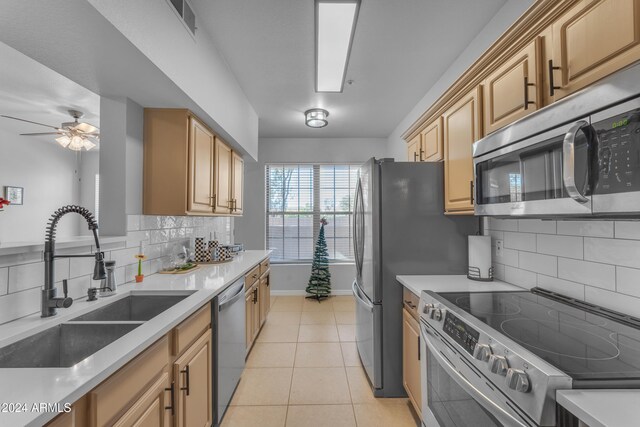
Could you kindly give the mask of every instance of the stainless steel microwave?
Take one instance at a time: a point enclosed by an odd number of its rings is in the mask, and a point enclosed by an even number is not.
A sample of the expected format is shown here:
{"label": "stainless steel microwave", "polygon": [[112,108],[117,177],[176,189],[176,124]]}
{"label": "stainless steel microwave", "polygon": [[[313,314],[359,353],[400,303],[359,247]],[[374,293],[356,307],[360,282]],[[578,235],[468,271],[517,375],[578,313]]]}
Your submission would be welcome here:
{"label": "stainless steel microwave", "polygon": [[[474,145],[475,190],[475,215],[544,217],[549,216],[574,216],[579,217],[640,215],[640,97],[574,119],[566,123],[511,143],[508,138],[512,132],[508,129],[497,138],[485,138]],[[532,132],[536,121],[531,121],[526,124]],[[544,126],[545,122],[537,119],[538,127]],[[570,105],[575,99],[564,105],[566,111]],[[561,115],[555,112],[556,121]]]}

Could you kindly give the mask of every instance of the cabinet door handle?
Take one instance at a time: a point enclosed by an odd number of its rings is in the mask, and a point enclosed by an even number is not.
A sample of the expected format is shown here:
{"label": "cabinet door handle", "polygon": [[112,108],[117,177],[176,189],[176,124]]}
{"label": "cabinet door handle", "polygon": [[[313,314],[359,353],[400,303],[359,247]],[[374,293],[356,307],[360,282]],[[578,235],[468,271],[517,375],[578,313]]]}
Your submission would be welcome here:
{"label": "cabinet door handle", "polygon": [[257,302],[258,297],[257,294],[257,289],[254,289],[253,294],[253,303],[256,304]]}
{"label": "cabinet door handle", "polygon": [[190,392],[190,374],[189,365],[185,366],[184,370],[179,371],[185,374],[185,387],[181,387],[180,390],[186,391],[186,395],[189,396]]}
{"label": "cabinet door handle", "polygon": [[416,307],[410,300],[406,300],[404,301],[411,309],[415,309]]}
{"label": "cabinet door handle", "polygon": [[216,196],[215,194],[212,196],[210,196],[210,207],[215,207],[216,201]]}
{"label": "cabinet door handle", "polygon": [[418,359],[420,362],[421,358],[421,339],[419,335],[418,334],[417,340],[418,338]]}
{"label": "cabinet door handle", "polygon": [[531,86],[535,86],[534,82],[533,84],[528,82],[528,77],[524,77],[524,110],[527,110],[529,105],[531,104],[535,104],[535,102],[529,100],[529,87]]}
{"label": "cabinet door handle", "polygon": [[175,408],[174,389],[174,382],[172,382],[170,387],[169,388],[165,388],[165,391],[170,391],[170,404],[169,406],[165,406],[165,410],[171,410],[172,417],[175,413]]}
{"label": "cabinet door handle", "polygon": [[470,182],[470,198],[471,204],[474,204],[475,200],[474,193],[474,182],[472,179]]}
{"label": "cabinet door handle", "polygon": [[551,58],[548,62],[548,66],[549,80],[550,97],[553,97],[556,89],[561,89],[561,87],[559,86],[555,86],[554,81],[554,70],[560,70],[561,68],[562,67],[555,66],[553,65],[553,61]]}
{"label": "cabinet door handle", "polygon": [[425,153],[425,152],[422,148],[421,146],[419,153],[419,158],[420,162],[424,161],[423,157],[423,153]]}
{"label": "cabinet door handle", "polygon": [[417,160],[418,154],[419,153],[415,152],[413,154],[414,157],[413,161],[416,162]]}

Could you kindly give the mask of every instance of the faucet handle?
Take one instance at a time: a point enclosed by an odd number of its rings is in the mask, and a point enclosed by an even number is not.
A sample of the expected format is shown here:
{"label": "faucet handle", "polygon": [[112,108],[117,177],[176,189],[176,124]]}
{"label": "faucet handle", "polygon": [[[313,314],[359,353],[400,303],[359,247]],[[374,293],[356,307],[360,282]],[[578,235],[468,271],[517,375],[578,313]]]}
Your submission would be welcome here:
{"label": "faucet handle", "polygon": [[63,290],[64,298],[67,298],[68,296],[68,281],[67,279],[63,279]]}

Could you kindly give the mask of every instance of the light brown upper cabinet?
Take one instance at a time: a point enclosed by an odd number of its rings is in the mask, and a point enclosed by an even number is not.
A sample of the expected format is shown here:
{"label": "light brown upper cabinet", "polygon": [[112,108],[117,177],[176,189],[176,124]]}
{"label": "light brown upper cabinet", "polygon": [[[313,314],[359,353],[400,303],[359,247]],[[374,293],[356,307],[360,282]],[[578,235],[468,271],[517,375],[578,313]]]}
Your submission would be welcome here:
{"label": "light brown upper cabinet", "polygon": [[191,213],[211,213],[213,210],[213,204],[215,195],[214,190],[214,160],[215,156],[214,145],[214,135],[203,125],[198,120],[191,116],[189,120],[190,127],[189,132],[189,157],[188,204],[187,211]]}
{"label": "light brown upper cabinet", "polygon": [[217,137],[215,143],[217,178],[216,187],[215,208],[217,212],[231,213],[232,204],[231,195],[232,151],[223,141],[218,138]]}
{"label": "light brown upper cabinet", "polygon": [[421,134],[417,134],[413,139],[409,141],[407,151],[408,149],[408,162],[418,162],[422,161],[421,154],[422,147],[421,142]]}
{"label": "light brown upper cabinet", "polygon": [[416,135],[408,144],[408,161],[413,162],[426,162],[441,161],[443,158],[443,147],[442,124],[442,119],[439,118],[429,124]]}
{"label": "light brown upper cabinet", "polygon": [[473,175],[472,148],[473,143],[482,137],[481,94],[481,87],[478,86],[464,96],[443,114],[445,190],[445,212],[449,214],[473,214]]}
{"label": "light brown upper cabinet", "polygon": [[551,62],[546,63],[549,80],[553,85],[549,87],[551,97],[556,101],[640,59],[640,0],[583,0],[565,13],[552,24],[553,50]]}
{"label": "light brown upper cabinet", "polygon": [[[241,208],[242,202],[241,197],[232,196],[233,180],[242,182],[242,167],[234,178],[232,174],[234,152],[225,142],[214,134],[205,124],[189,111],[184,109],[145,109],[144,138],[144,169],[143,212],[148,215],[230,215],[232,208],[232,198],[240,199],[235,203]],[[241,210],[232,213],[241,214]]]}
{"label": "light brown upper cabinet", "polygon": [[487,77],[483,84],[484,116],[484,129],[487,134],[509,124],[514,121],[523,117],[539,108],[540,90],[539,66],[540,62],[540,41],[536,38]]}
{"label": "light brown upper cabinet", "polygon": [[231,179],[232,211],[233,214],[241,215],[243,211],[243,188],[244,166],[243,158],[237,153],[233,151],[232,158],[232,181]]}
{"label": "light brown upper cabinet", "polygon": [[421,140],[421,161],[434,162],[443,160],[443,147],[442,118],[439,117],[420,132]]}

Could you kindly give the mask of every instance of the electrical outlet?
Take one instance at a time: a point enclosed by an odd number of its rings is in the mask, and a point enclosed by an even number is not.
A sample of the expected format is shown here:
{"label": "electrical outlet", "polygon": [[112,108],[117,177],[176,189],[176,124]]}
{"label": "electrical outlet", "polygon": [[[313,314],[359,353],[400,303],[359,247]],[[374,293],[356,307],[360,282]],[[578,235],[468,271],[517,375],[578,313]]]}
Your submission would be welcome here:
{"label": "electrical outlet", "polygon": [[500,257],[502,256],[503,242],[502,240],[496,240],[496,257]]}

